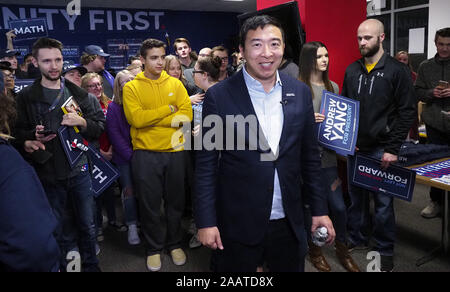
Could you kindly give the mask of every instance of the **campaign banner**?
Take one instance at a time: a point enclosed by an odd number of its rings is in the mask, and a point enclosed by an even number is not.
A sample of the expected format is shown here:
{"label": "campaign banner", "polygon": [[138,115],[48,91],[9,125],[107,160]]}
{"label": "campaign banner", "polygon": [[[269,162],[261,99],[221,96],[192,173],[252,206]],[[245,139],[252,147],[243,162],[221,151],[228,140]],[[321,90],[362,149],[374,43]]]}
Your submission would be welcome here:
{"label": "campaign banner", "polygon": [[416,171],[417,175],[419,175],[434,178],[439,178],[448,175],[450,175],[450,159],[444,161],[426,165],[412,169]]}
{"label": "campaign banner", "polygon": [[[87,45],[98,45],[108,54],[121,56],[124,61],[115,61],[114,67],[123,69],[126,65],[129,56],[134,54],[138,51],[137,41],[153,38],[169,43],[166,49],[167,54],[175,53],[172,44],[175,39],[182,36],[188,39],[193,50],[198,52],[201,48],[221,44],[232,51],[236,49],[235,37],[239,32],[239,25],[236,12],[191,11],[183,10],[156,10],[150,6],[136,9],[129,8],[91,7],[80,5],[78,14],[71,14],[73,6],[64,4],[60,0],[58,5],[52,5],[48,0],[45,6],[40,5],[40,1],[26,1],[30,3],[37,2],[33,5],[25,5],[16,0],[16,4],[12,3],[0,5],[0,30],[10,30],[9,22],[20,19],[31,19],[42,18],[46,20],[48,36],[62,42],[64,46],[79,46],[81,55]],[[128,45],[129,49],[120,51],[117,46],[108,47],[109,40],[122,40],[118,45]],[[35,40],[30,40],[16,43],[31,47]],[[0,36],[0,43],[5,44],[6,38],[4,32]],[[79,57],[72,56],[68,58],[79,63]],[[109,69],[109,58],[107,58],[106,69]],[[188,20],[189,29],[186,29]],[[172,37],[166,38],[166,34]],[[122,46],[123,50],[127,46]]]}
{"label": "campaign banner", "polygon": [[99,152],[95,149],[90,146],[89,145],[89,149],[87,153],[90,158],[92,165],[92,187],[94,196],[98,196],[106,189],[120,176],[118,171],[113,165],[103,158]]}
{"label": "campaign banner", "polygon": [[20,92],[20,91],[26,87],[31,85],[36,80],[32,79],[17,79],[15,80],[14,91],[16,94]]}
{"label": "campaign banner", "polygon": [[46,19],[42,18],[34,18],[32,19],[28,19],[10,20],[9,25],[10,29],[14,30],[14,34],[17,36],[14,39],[15,42],[20,41],[37,39],[43,37],[47,37],[48,33]]}
{"label": "campaign banner", "polygon": [[71,168],[75,167],[83,154],[87,154],[90,159],[92,170],[91,168],[92,180],[92,188],[94,196],[98,196],[116,180],[120,176],[118,170],[113,165],[103,158],[99,152],[94,148],[78,133],[76,133],[73,127],[62,126],[58,130],[58,135],[61,141],[65,153]]}
{"label": "campaign banner", "polygon": [[58,135],[60,139],[62,146],[68,160],[69,164],[71,168],[75,167],[79,160],[87,149],[80,146],[84,145],[87,146],[88,144],[80,134],[75,132],[74,127],[61,126],[58,130]]}
{"label": "campaign banner", "polygon": [[337,153],[343,155],[352,155],[354,154],[358,131],[359,113],[359,101],[353,100],[328,91],[324,90],[322,96],[320,111],[321,114],[325,115],[325,119],[319,126],[318,140],[320,145],[329,149],[333,150]]}
{"label": "campaign banner", "polygon": [[352,184],[371,191],[384,193],[406,201],[411,202],[415,184],[416,173],[412,170],[394,165],[391,164],[387,169],[381,169],[381,161],[373,158],[358,154],[354,156],[349,156],[348,163],[349,175],[349,179]]}

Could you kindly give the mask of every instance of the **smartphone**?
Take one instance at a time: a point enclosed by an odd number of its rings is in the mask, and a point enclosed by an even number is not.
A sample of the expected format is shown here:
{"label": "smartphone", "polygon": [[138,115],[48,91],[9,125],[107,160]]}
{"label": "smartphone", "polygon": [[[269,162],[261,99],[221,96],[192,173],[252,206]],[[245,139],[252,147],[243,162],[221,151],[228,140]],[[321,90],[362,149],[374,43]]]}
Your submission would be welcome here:
{"label": "smartphone", "polygon": [[39,131],[36,133],[46,136],[53,134],[57,134],[53,131],[51,130],[41,130],[43,131]]}
{"label": "smartphone", "polygon": [[445,89],[449,87],[449,82],[441,80],[438,82],[438,87],[442,89]]}

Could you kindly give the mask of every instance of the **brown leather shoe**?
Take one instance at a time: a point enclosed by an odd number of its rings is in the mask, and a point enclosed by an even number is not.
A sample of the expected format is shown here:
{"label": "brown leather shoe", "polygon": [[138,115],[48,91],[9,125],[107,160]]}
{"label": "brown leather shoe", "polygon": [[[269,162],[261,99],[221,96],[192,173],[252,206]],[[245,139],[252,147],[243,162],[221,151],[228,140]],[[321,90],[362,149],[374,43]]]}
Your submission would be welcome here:
{"label": "brown leather shoe", "polygon": [[329,272],[331,271],[331,267],[330,267],[322,253],[321,248],[317,246],[311,242],[309,242],[309,254],[310,260],[314,267],[320,271],[325,272]]}
{"label": "brown leather shoe", "polygon": [[360,272],[360,270],[356,263],[354,261],[349,253],[347,246],[347,245],[337,240],[335,242],[336,250],[336,254],[338,259],[341,264],[347,271],[352,272]]}

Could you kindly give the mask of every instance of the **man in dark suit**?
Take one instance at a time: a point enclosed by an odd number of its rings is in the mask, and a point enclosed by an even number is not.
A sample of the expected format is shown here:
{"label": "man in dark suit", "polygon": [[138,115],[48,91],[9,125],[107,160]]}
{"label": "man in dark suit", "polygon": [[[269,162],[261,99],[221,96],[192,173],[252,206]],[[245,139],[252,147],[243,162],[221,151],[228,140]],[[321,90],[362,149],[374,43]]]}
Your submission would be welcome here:
{"label": "man in dark suit", "polygon": [[240,34],[240,49],[247,62],[242,71],[208,89],[203,106],[203,150],[199,151],[196,162],[196,183],[195,215],[199,240],[214,251],[212,268],[216,271],[244,271],[253,272],[264,262],[270,271],[303,271],[307,246],[306,231],[304,227],[303,203],[310,203],[313,217],[312,230],[325,225],[329,234],[327,243],[333,243],[335,234],[319,182],[320,160],[315,129],[311,93],[307,86],[299,81],[277,71],[282,59],[284,50],[284,33],[278,21],[268,16],[256,16],[249,19],[243,24]]}

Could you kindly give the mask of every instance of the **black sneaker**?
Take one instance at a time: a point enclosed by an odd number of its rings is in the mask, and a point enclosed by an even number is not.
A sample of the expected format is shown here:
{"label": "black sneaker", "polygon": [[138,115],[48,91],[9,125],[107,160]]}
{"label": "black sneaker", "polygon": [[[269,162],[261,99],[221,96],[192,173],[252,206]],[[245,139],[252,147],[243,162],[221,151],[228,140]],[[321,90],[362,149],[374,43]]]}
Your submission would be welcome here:
{"label": "black sneaker", "polygon": [[393,256],[387,256],[381,255],[381,266],[380,271],[383,272],[393,272],[394,266]]}
{"label": "black sneaker", "polygon": [[127,226],[122,224],[118,224],[118,223],[114,221],[110,221],[109,223],[108,221],[108,226],[119,232],[123,232],[128,231],[128,227]]}

